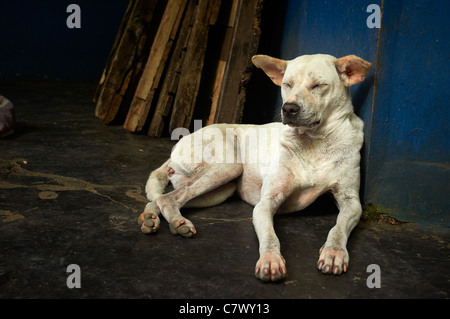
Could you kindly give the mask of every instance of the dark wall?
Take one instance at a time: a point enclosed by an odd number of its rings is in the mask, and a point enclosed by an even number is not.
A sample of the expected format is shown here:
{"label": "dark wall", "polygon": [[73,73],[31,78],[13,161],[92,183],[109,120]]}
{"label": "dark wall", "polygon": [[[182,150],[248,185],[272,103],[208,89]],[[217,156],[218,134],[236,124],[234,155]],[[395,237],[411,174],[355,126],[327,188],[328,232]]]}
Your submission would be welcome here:
{"label": "dark wall", "polygon": [[[255,69],[249,82],[246,88],[246,101],[243,113],[243,123],[261,124],[281,120],[279,113],[279,109],[281,105],[279,94],[280,89],[266,76],[262,70]],[[261,33],[259,45],[257,53],[276,57],[280,57],[281,53],[287,6],[287,1],[273,0],[265,0],[261,16]]]}
{"label": "dark wall", "polygon": [[[0,1],[0,79],[23,78],[59,80],[96,80],[100,79],[104,67],[122,19],[128,4],[128,0],[117,0],[113,1],[101,0],[57,0]],[[65,23],[70,14],[65,11],[70,3],[78,4],[81,9],[81,29],[69,29]]]}

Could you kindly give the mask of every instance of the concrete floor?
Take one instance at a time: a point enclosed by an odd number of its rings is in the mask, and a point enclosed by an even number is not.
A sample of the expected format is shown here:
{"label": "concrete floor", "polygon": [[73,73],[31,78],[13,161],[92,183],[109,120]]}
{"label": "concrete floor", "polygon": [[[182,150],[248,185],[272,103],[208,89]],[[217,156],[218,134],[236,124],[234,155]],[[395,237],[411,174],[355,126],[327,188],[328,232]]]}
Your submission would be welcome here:
{"label": "concrete floor", "polygon": [[[164,219],[159,232],[153,235],[141,234],[136,219],[145,205],[144,186],[149,172],[165,161],[173,145],[172,141],[127,133],[121,126],[107,126],[95,117],[93,99],[96,83],[20,83],[2,82],[0,93],[13,102],[16,108],[18,123],[14,134],[0,141],[0,298],[306,298],[448,298],[450,291],[449,259],[450,250],[448,229],[437,227],[422,228],[412,223],[391,225],[363,219],[354,231],[349,241],[350,265],[347,273],[339,277],[323,275],[316,268],[318,252],[335,220],[337,211],[329,196],[324,197],[304,211],[275,218],[276,229],[288,269],[288,279],[280,283],[262,283],[254,277],[254,267],[258,257],[258,242],[251,223],[252,206],[234,198],[214,208],[184,210],[184,215],[195,223],[198,233],[193,239],[172,236]],[[81,272],[81,289],[69,289],[65,283],[69,275],[66,271],[69,264],[78,264]],[[381,288],[367,288],[366,279],[372,274],[366,271],[370,263],[380,266]]]}

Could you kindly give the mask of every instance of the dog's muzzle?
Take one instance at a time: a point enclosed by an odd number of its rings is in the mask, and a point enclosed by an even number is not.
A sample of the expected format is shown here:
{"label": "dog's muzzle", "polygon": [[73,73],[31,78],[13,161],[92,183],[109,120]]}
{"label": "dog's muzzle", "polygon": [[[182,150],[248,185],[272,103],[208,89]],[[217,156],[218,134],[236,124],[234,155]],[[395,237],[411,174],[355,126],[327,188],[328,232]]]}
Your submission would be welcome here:
{"label": "dog's muzzle", "polygon": [[298,104],[292,103],[285,103],[282,107],[282,111],[283,117],[292,118],[298,117],[297,116],[300,110],[300,106]]}
{"label": "dog's muzzle", "polygon": [[301,127],[313,128],[320,124],[321,120],[316,120],[312,118],[305,118],[305,117],[302,111],[302,107],[295,103],[285,103],[282,107],[281,114],[282,112],[282,123],[292,126]]}

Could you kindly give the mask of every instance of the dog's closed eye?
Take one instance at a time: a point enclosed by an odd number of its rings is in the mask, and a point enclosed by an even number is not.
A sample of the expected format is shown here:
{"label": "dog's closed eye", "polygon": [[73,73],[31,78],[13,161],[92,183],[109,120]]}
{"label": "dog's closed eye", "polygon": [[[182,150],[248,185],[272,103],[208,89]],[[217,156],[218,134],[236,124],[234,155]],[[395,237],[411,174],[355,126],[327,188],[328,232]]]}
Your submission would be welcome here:
{"label": "dog's closed eye", "polygon": [[313,84],[311,87],[311,90],[315,90],[317,89],[324,88],[329,85],[325,83],[315,83],[317,84]]}
{"label": "dog's closed eye", "polygon": [[283,87],[284,87],[288,89],[291,89],[293,86],[291,82],[284,82],[282,83]]}

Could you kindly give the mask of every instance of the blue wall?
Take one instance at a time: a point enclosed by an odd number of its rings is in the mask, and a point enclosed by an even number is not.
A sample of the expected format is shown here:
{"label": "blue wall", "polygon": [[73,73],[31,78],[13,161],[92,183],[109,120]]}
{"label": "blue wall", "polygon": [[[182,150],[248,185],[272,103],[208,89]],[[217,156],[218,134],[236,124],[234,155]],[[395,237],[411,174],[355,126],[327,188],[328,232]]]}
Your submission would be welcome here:
{"label": "blue wall", "polygon": [[[28,0],[0,1],[0,79],[25,78],[60,80],[99,80],[104,68],[122,19],[128,4],[128,0],[118,0],[114,1],[100,0],[42,0],[38,1]],[[71,14],[66,12],[67,6],[72,3],[77,4],[81,7],[81,29],[69,29],[66,25],[66,19]]]}
{"label": "blue wall", "polygon": [[[424,1],[367,1],[361,0],[345,1],[289,0],[288,4],[282,46],[282,58],[290,59],[302,54],[327,53],[338,57],[350,54],[355,54],[373,63],[373,69],[364,82],[351,88],[355,111],[365,122],[365,144],[363,149],[362,178],[362,193],[365,204],[371,203],[383,208],[399,219],[426,224],[450,225],[448,196],[450,192],[450,173],[449,108],[447,104],[450,99],[448,87],[450,51],[449,23],[447,14],[450,10],[450,2]],[[381,29],[371,29],[366,26],[366,19],[370,14],[365,11],[370,3],[379,4],[382,9],[382,20]]]}

